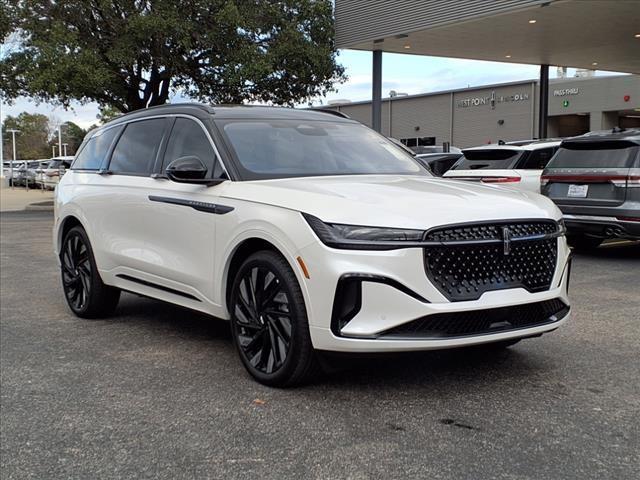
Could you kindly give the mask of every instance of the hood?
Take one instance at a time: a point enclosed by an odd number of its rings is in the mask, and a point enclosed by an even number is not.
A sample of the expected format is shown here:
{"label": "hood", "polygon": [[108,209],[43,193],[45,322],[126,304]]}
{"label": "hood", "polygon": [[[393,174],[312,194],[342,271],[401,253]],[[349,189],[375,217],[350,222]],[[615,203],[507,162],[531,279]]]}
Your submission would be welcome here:
{"label": "hood", "polygon": [[372,226],[425,229],[433,226],[466,222],[505,219],[561,218],[561,213],[550,200],[537,194],[510,190],[495,186],[474,184],[467,182],[420,176],[378,175],[313,177],[237,182],[227,182],[221,196],[283,207],[311,214],[326,222]]}

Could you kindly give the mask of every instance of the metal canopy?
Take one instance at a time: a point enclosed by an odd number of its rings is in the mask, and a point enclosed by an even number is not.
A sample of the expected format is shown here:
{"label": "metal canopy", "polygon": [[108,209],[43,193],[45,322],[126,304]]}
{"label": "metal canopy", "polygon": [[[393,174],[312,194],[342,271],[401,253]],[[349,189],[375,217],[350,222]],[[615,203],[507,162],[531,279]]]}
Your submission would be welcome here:
{"label": "metal canopy", "polygon": [[367,1],[363,0],[336,0],[336,35],[338,48],[388,52],[543,65],[551,65],[635,73],[640,73],[640,0],[557,0],[553,1],[527,0],[458,0],[454,1],[426,0]]}

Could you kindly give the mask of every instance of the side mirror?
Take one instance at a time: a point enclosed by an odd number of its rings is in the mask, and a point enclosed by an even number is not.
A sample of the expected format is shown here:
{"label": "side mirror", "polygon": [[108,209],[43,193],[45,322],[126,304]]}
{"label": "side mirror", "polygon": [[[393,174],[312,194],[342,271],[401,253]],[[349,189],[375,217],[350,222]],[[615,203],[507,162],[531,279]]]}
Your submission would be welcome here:
{"label": "side mirror", "polygon": [[179,183],[186,183],[210,186],[216,185],[225,180],[219,179],[206,179],[207,168],[197,156],[184,156],[172,161],[167,167],[165,171],[168,178],[173,181]]}

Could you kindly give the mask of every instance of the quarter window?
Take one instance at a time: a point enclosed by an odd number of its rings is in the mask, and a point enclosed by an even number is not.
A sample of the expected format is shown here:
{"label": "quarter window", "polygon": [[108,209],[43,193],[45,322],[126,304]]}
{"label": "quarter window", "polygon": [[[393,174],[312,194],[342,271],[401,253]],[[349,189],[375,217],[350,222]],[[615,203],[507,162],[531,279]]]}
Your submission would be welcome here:
{"label": "quarter window", "polygon": [[165,119],[159,118],[128,123],[113,152],[109,166],[109,170],[115,173],[139,175],[149,175],[153,167],[164,131],[165,123]]}
{"label": "quarter window", "polygon": [[544,169],[549,161],[553,156],[557,149],[558,148],[545,148],[547,149],[542,149],[531,151],[529,155],[521,168],[526,169]]}
{"label": "quarter window", "polygon": [[100,167],[114,139],[121,130],[121,127],[113,127],[97,133],[89,139],[85,145],[77,155],[71,167],[77,170],[98,170]]}
{"label": "quarter window", "polygon": [[219,162],[215,159],[217,158],[209,140],[201,126],[192,120],[184,118],[177,118],[173,127],[164,158],[163,167],[163,172],[171,162],[179,158],[187,156],[193,156],[198,157],[203,164],[207,167],[207,171],[210,176],[213,172],[213,178],[220,178],[223,172]]}

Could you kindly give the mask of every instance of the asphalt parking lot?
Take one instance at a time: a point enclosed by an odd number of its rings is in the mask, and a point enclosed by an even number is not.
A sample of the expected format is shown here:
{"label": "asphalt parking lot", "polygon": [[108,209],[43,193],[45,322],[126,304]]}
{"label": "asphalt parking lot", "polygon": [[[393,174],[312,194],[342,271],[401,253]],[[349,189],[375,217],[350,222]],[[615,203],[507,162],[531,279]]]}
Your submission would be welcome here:
{"label": "asphalt parking lot", "polygon": [[542,338],[524,341],[506,352],[451,351],[343,361],[343,368],[309,386],[288,391],[260,386],[248,377],[237,358],[226,323],[148,299],[126,294],[113,319],[86,321],[72,316],[63,301],[56,264],[51,251],[51,212],[17,212],[0,214],[1,239],[0,410],[1,478],[8,479],[91,478],[384,478],[637,479],[640,452],[640,246],[600,248],[595,254],[575,256],[571,285],[574,317],[565,327]]}

